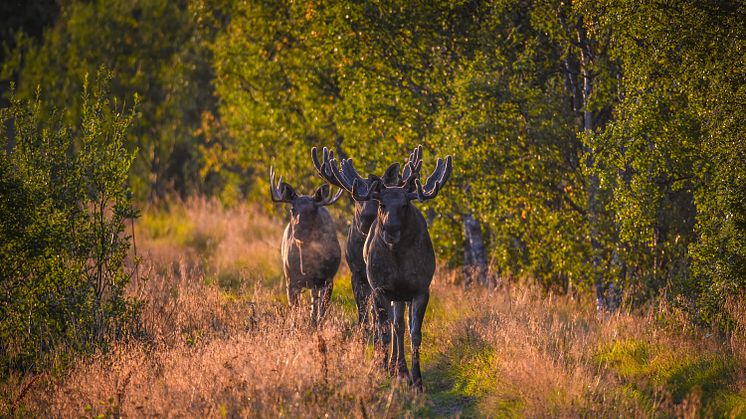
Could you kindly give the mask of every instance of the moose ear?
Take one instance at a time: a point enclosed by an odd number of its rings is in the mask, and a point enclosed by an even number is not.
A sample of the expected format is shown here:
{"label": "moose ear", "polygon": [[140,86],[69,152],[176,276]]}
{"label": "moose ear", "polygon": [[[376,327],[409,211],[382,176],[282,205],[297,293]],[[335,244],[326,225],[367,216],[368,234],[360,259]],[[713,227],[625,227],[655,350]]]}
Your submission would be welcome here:
{"label": "moose ear", "polygon": [[323,184],[323,185],[317,188],[313,196],[313,200],[317,203],[322,203],[325,199],[325,198],[329,196],[330,192],[330,186],[327,184]]}
{"label": "moose ear", "polygon": [[288,184],[284,182],[282,182],[279,187],[282,200],[287,202],[291,201],[297,197],[297,195],[293,188]]}
{"label": "moose ear", "polygon": [[400,176],[400,166],[398,162],[390,165],[386,171],[381,179],[384,184],[388,186],[394,186],[398,185],[401,179]]}

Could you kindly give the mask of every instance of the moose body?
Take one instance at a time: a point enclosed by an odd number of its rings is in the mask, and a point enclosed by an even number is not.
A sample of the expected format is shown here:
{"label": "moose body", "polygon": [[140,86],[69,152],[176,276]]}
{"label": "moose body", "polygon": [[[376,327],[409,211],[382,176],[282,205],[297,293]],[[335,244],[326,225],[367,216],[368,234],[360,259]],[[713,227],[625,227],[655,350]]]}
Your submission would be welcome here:
{"label": "moose body", "polygon": [[314,290],[320,290],[326,287],[331,287],[331,281],[338,270],[341,259],[341,252],[334,229],[332,217],[325,208],[319,208],[318,221],[318,227],[302,240],[295,236],[290,221],[286,226],[282,241],[282,251],[283,269],[288,285],[288,297],[291,304],[295,304],[303,288],[311,289],[313,297]]}
{"label": "moose body", "polygon": [[310,289],[312,302],[311,321],[316,324],[322,321],[330,302],[333,285],[333,278],[339,267],[341,259],[341,253],[332,218],[328,210],[323,207],[337,201],[342,191],[331,197],[329,185],[320,186],[313,196],[297,195],[292,187],[280,179],[279,186],[275,188],[273,171],[270,171],[270,193],[273,201],[291,204],[291,218],[284,231],[281,246],[281,254],[289,304],[294,307],[298,304],[300,295],[303,289]]}
{"label": "moose body", "polygon": [[376,219],[371,227],[363,253],[370,286],[391,302],[402,302],[411,301],[415,298],[427,294],[435,271],[435,256],[432,242],[427,231],[426,221],[422,214],[417,208],[410,206],[407,210],[406,219],[403,225],[399,242],[393,245],[387,244],[383,238],[384,234],[383,228]]}
{"label": "moose body", "polygon": [[[387,311],[387,316],[378,315],[376,319],[380,330],[385,330],[388,323],[393,333],[390,355],[387,359],[400,375],[407,377],[417,388],[422,389],[422,381],[419,359],[419,350],[422,339],[421,329],[429,297],[429,287],[435,271],[435,254],[423,214],[410,202],[415,199],[422,201],[433,199],[450,176],[452,165],[451,157],[447,156],[445,160],[438,159],[436,167],[424,186],[419,181],[421,146],[413,154],[404,171],[404,178],[399,186],[387,186],[383,179],[370,175],[366,181],[358,174],[350,159],[342,160],[338,169],[336,160],[324,153],[325,159],[318,173],[328,182],[342,187],[350,193],[356,202],[374,201],[378,203],[377,214],[367,236],[363,251],[367,277],[377,306]],[[404,354],[404,316],[407,303],[409,307],[409,326],[412,348],[412,369],[410,377]],[[316,161],[315,151],[311,153]]]}
{"label": "moose body", "polygon": [[368,304],[372,290],[367,277],[366,264],[363,256],[363,252],[370,228],[377,214],[377,206],[376,202],[360,203],[356,202],[353,215],[348,232],[345,244],[345,258],[351,273],[351,284],[358,312],[358,321],[360,325],[367,325],[369,320],[368,311]]}
{"label": "moose body", "polygon": [[[361,202],[355,201],[353,216],[351,220],[345,244],[345,258],[351,273],[351,284],[358,312],[358,321],[361,326],[367,326],[369,322],[368,308],[371,301],[372,289],[368,279],[364,251],[366,241],[369,236],[370,229],[377,216],[378,210],[378,203],[374,200]],[[402,180],[409,173],[399,174],[399,163],[394,163],[386,171],[381,181],[388,185],[401,186]],[[321,177],[335,186],[343,188],[329,172],[323,174],[324,168],[315,148],[312,151],[312,158],[315,169]],[[326,162],[333,158],[332,152],[324,147],[322,161]],[[409,157],[409,161],[414,162],[419,159],[421,150],[417,148]],[[381,307],[377,307],[378,316],[386,318],[386,311]],[[387,343],[387,335],[381,338]]]}

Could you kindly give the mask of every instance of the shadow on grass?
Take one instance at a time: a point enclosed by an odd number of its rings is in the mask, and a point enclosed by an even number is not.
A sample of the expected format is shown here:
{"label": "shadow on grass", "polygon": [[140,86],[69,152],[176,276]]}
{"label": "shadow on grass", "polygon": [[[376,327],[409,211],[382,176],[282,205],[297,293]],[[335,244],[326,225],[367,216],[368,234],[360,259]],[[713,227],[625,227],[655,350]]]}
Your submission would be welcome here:
{"label": "shadow on grass", "polygon": [[[466,325],[458,336],[439,343],[437,352],[427,361],[424,373],[424,380],[427,386],[426,390],[430,404],[423,414],[432,417],[520,417],[525,403],[516,391],[511,391],[510,385],[499,380],[498,369],[498,360],[493,348],[479,336],[471,332],[471,328]],[[502,388],[498,397],[494,397],[498,388]]]}

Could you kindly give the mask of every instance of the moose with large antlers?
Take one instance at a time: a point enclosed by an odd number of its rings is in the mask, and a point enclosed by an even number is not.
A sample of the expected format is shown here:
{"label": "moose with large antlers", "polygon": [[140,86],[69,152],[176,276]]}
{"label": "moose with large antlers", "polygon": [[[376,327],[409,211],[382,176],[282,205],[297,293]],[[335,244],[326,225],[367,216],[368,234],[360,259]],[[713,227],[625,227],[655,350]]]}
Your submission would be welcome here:
{"label": "moose with large antlers", "polygon": [[[388,309],[388,321],[377,315],[378,326],[383,330],[388,322],[393,330],[393,336],[389,360],[400,376],[407,377],[417,389],[422,389],[422,380],[419,362],[419,351],[422,339],[421,331],[429,296],[429,288],[435,269],[435,255],[425,219],[422,214],[410,201],[417,200],[421,202],[435,198],[450,176],[452,169],[452,158],[438,159],[434,170],[423,186],[419,178],[421,162],[419,158],[411,158],[404,170],[405,176],[400,185],[390,186],[381,178],[370,174],[366,180],[356,170],[351,159],[343,159],[338,163],[328,151],[323,151],[324,160],[317,171],[328,183],[343,187],[358,202],[376,201],[378,205],[376,217],[371,226],[364,245],[363,253],[368,280],[377,305]],[[404,313],[407,302],[409,310],[409,326],[412,349],[412,369],[410,378],[404,354]],[[312,157],[317,161],[317,153],[312,149]]]}
{"label": "moose with large antlers", "polygon": [[322,321],[330,302],[333,285],[333,278],[339,267],[341,259],[340,249],[331,215],[325,207],[337,201],[343,192],[341,188],[335,195],[331,195],[331,188],[326,184],[318,188],[312,196],[298,195],[291,186],[280,179],[276,185],[274,169],[270,168],[270,196],[272,201],[291,204],[290,214],[291,218],[284,231],[281,248],[284,274],[286,279],[288,300],[291,306],[297,305],[301,291],[305,288],[310,288],[312,301],[311,320],[312,324],[318,324]]}
{"label": "moose with large antlers", "polygon": [[[345,245],[345,258],[351,273],[351,284],[358,312],[358,321],[361,326],[369,325],[368,306],[371,295],[371,288],[367,278],[366,267],[363,255],[363,248],[372,224],[378,213],[378,203],[374,200],[367,201],[355,201],[353,216],[351,220]],[[408,178],[413,167],[419,168],[418,162],[421,158],[422,147],[418,147],[410,155],[404,167],[404,171],[400,174],[400,163],[393,163],[385,172],[381,179],[386,186],[404,186],[403,179]],[[320,160],[315,146],[312,150],[312,161],[318,175],[336,187],[343,189],[343,185],[339,183],[326,166],[321,162],[327,162],[334,158],[333,152],[325,148],[323,149],[322,160]],[[387,314],[378,307],[379,315],[385,319]],[[387,334],[383,340],[388,343]]]}

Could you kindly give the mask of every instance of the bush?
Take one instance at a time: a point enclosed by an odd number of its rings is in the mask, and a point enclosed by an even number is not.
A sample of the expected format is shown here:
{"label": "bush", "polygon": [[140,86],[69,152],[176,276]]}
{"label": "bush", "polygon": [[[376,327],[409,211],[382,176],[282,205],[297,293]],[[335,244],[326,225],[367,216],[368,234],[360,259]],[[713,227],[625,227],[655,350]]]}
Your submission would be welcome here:
{"label": "bush", "polygon": [[134,155],[125,150],[123,142],[134,113],[123,114],[113,110],[124,108],[106,100],[108,76],[89,93],[87,78],[83,89],[81,122],[73,126],[63,123],[59,113],[46,114],[37,88],[36,100],[20,100],[11,95],[9,107],[0,110],[0,122],[4,128],[0,134],[3,147],[0,157],[0,365],[2,377],[13,371],[27,371],[49,366],[53,354],[64,354],[69,350],[88,351],[103,345],[107,338],[121,335],[136,313],[136,306],[124,297],[124,289],[132,274],[124,263],[132,238],[125,233],[126,222],[137,215],[131,204],[131,196],[126,181]]}

